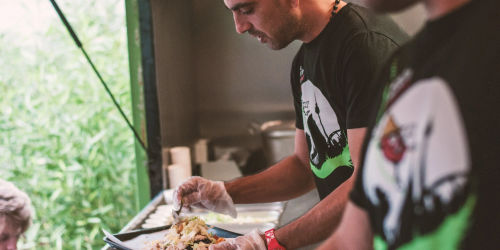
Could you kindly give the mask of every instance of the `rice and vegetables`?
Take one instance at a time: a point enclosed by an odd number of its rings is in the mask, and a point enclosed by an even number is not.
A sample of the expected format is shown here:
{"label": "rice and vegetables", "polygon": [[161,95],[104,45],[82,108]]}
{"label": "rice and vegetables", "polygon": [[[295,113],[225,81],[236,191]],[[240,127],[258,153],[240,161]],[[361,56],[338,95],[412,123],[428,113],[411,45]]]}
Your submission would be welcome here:
{"label": "rice and vegetables", "polygon": [[150,250],[202,250],[207,249],[212,244],[216,244],[225,240],[224,239],[208,232],[209,228],[203,220],[197,217],[194,217],[185,219],[178,223],[173,225],[162,239],[151,242]]}

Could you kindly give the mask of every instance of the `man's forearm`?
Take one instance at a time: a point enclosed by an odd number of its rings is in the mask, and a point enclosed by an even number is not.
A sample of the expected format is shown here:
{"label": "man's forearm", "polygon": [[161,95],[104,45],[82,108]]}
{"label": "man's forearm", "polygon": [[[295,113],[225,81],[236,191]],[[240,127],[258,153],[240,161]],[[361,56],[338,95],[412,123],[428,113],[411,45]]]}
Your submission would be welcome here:
{"label": "man's forearm", "polygon": [[357,172],[361,147],[366,130],[366,128],[359,128],[355,129],[348,129],[347,131],[351,157],[355,166],[353,175],[344,183],[331,193],[306,214],[293,222],[283,227],[276,231],[276,239],[288,248],[292,249],[312,244],[326,239],[339,225],[343,214],[343,211],[348,200],[348,196],[354,184]]}
{"label": "man's forearm", "polygon": [[316,250],[343,249],[356,250],[358,249],[369,250],[373,249],[373,234],[371,230],[369,219],[367,212],[353,203],[352,202],[348,202],[340,224],[334,234],[324,241],[322,245]]}
{"label": "man's forearm", "polygon": [[234,203],[251,203],[270,202],[287,200],[294,198],[311,190],[314,188],[314,180],[311,173],[304,167],[302,162],[294,155],[286,158],[262,172],[255,175],[240,178],[230,182],[225,183],[226,189],[229,194],[232,198]]}
{"label": "man's forearm", "polygon": [[352,177],[319,203],[303,216],[289,224],[277,230],[275,234],[277,240],[289,249],[293,249],[315,243],[325,239],[337,228],[341,220],[344,208],[348,200],[348,196],[353,184]]}

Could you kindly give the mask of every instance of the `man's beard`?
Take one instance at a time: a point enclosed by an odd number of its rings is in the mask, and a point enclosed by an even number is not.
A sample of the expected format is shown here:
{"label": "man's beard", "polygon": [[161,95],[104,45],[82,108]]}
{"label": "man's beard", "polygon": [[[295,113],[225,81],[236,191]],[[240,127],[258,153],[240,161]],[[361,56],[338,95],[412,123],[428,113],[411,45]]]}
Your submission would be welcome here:
{"label": "man's beard", "polygon": [[301,26],[299,21],[293,16],[289,13],[282,14],[281,21],[278,26],[274,31],[271,37],[264,33],[259,31],[253,30],[249,31],[249,33],[255,36],[261,35],[267,40],[266,43],[269,48],[273,50],[278,50],[282,49],[286,47],[297,38],[300,31]]}
{"label": "man's beard", "polygon": [[271,49],[275,50],[279,50],[284,48],[288,46],[289,44],[295,40],[295,34],[294,36],[291,30],[289,30],[279,34],[276,39],[270,39],[268,45]]}

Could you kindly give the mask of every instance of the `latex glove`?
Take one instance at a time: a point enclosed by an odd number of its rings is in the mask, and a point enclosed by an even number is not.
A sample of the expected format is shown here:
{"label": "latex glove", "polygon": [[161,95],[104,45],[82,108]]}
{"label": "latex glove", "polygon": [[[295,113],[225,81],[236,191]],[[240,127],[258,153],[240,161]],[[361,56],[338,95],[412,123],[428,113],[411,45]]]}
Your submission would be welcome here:
{"label": "latex glove", "polygon": [[235,238],[227,238],[225,241],[215,245],[211,245],[208,250],[268,250],[263,239],[260,234],[259,230],[256,229],[251,232],[242,236]]}
{"label": "latex glove", "polygon": [[229,215],[235,218],[237,214],[232,198],[229,195],[226,190],[223,182],[219,181],[213,181],[196,176],[195,176],[188,179],[176,188],[173,194],[173,204],[176,211],[180,206],[181,197],[184,206],[193,206],[207,209],[216,212]]}

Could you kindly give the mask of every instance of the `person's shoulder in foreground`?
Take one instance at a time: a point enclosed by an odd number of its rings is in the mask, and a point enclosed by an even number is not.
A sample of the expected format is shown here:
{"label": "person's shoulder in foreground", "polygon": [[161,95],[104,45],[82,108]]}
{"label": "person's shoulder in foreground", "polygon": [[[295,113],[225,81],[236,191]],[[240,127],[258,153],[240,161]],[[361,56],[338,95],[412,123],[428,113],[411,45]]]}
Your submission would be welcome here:
{"label": "person's shoulder in foreground", "polygon": [[[492,190],[500,190],[498,182],[499,170],[496,163],[500,160],[500,143],[498,130],[500,117],[496,113],[500,98],[500,47],[498,2],[491,0],[450,1],[453,5],[449,12],[431,19],[412,41],[394,55],[379,80],[388,85],[382,95],[382,103],[365,145],[363,163],[348,207],[338,231],[326,243],[343,245],[343,240],[358,237],[358,242],[379,249],[459,249],[498,249],[499,219],[499,195],[492,195]],[[357,228],[347,225],[346,221],[365,226]],[[382,3],[394,3],[390,1],[378,0]]]}
{"label": "person's shoulder in foreground", "polygon": [[500,39],[491,33],[498,22],[498,17],[483,6],[488,1],[473,1],[444,16],[428,22],[423,31],[410,43],[395,56],[388,68],[384,70],[388,86],[385,92],[380,114],[371,132],[371,139],[367,144],[363,167],[358,184],[351,196],[353,202],[364,209],[371,219],[375,237],[375,247],[387,247],[392,248],[407,247],[411,249],[428,248],[473,248],[482,247],[491,248],[498,232],[498,216],[492,220],[491,216],[498,208],[498,197],[492,197],[488,192],[498,186],[491,177],[491,173],[498,172],[493,165],[500,160],[498,156],[499,141],[490,139],[493,134],[487,128],[500,126],[494,110],[500,98],[499,58]]}

